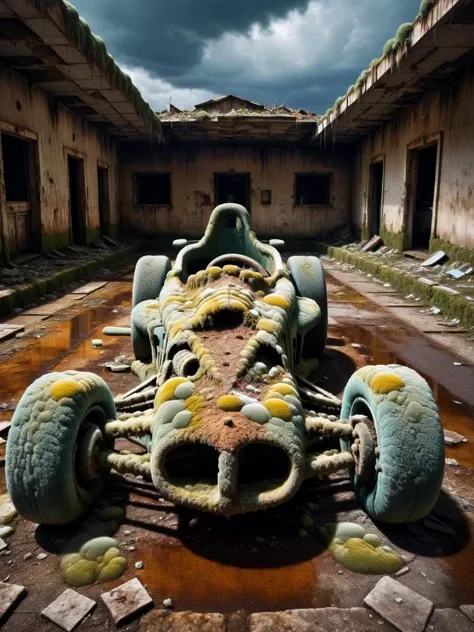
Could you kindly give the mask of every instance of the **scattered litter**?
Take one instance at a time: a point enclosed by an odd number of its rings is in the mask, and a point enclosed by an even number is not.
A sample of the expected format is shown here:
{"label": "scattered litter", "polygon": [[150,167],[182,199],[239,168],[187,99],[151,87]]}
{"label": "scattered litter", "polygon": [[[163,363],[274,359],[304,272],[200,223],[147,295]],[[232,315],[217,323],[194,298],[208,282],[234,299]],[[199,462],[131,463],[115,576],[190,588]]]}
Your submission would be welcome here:
{"label": "scattered litter", "polygon": [[128,550],[131,551],[135,551],[136,547],[132,545],[130,546],[128,546]]}
{"label": "scattered litter", "polygon": [[134,615],[152,606],[153,600],[139,580],[135,578],[106,593],[102,594],[101,598],[110,613],[116,624],[118,624]]}
{"label": "scattered litter", "polygon": [[473,268],[470,264],[467,263],[463,264],[454,266],[444,273],[456,279],[458,279],[468,275],[473,272]]}
{"label": "scattered litter", "polygon": [[39,561],[46,559],[48,556],[48,554],[46,553],[39,553],[36,557]]}
{"label": "scattered litter", "polygon": [[453,402],[454,403],[458,405],[461,405],[464,404],[460,401],[456,400],[452,400]]}
{"label": "scattered litter", "polygon": [[391,287],[391,284],[389,283],[384,283],[383,287]]}
{"label": "scattered litter", "polygon": [[163,600],[163,606],[166,608],[171,608],[173,607],[173,603],[171,599],[169,598],[167,598]]}
{"label": "scattered litter", "polygon": [[141,561],[139,561],[135,563],[135,568],[138,569],[143,569],[144,567],[144,563]]}
{"label": "scattered litter", "polygon": [[395,576],[398,577],[402,576],[407,573],[410,572],[410,568],[407,566],[404,567],[395,573]]}
{"label": "scattered litter", "polygon": [[434,306],[432,307],[431,307],[429,311],[433,314],[438,315],[436,314],[440,314],[441,310],[440,308]]}
{"label": "scattered litter", "polygon": [[461,362],[455,362],[457,361],[453,362],[453,365],[456,366],[463,366],[463,363]]}
{"label": "scattered litter", "polygon": [[354,348],[362,348],[362,345],[358,343],[353,343],[350,345]]}
{"label": "scattered litter", "polygon": [[41,614],[67,632],[71,632],[92,610],[95,606],[96,602],[83,595],[71,589],[66,589],[59,597],[43,610]]}
{"label": "scattered litter", "polygon": [[383,240],[380,236],[376,235],[375,235],[360,249],[364,252],[369,252],[374,251],[380,246],[383,244]]}
{"label": "scattered litter", "polygon": [[468,441],[466,437],[456,432],[448,430],[444,430],[444,440],[445,444],[450,446],[457,445],[461,443],[465,443]]}
{"label": "scattered litter", "polygon": [[100,339],[93,339],[92,342],[92,346],[95,347],[102,347],[103,345],[103,341]]}
{"label": "scattered litter", "polygon": [[440,250],[434,253],[427,259],[422,263],[422,267],[430,267],[441,262],[442,261],[446,258],[446,254],[444,251]]}
{"label": "scattered litter", "polygon": [[129,365],[123,363],[119,363],[114,361],[113,362],[109,362],[105,364],[105,367],[111,371],[115,373],[119,373],[128,372],[131,370]]}
{"label": "scattered litter", "polygon": [[453,466],[458,466],[460,465],[458,461],[456,459],[450,458],[446,458],[445,461],[446,465]]}

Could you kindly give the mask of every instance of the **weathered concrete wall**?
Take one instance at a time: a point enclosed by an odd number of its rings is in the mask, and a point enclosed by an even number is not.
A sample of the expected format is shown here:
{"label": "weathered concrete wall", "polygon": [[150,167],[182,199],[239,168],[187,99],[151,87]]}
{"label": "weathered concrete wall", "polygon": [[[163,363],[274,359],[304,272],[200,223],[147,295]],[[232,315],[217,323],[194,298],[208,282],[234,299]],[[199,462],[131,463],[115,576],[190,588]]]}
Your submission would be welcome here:
{"label": "weathered concrete wall", "polygon": [[[36,144],[36,164],[40,215],[41,245],[45,249],[68,243],[70,230],[68,168],[67,154],[84,158],[85,201],[87,224],[87,238],[92,239],[97,238],[99,223],[98,183],[97,172],[98,163],[109,168],[110,208],[110,222],[113,233],[119,222],[117,196],[117,154],[115,142],[107,138],[84,120],[56,102],[14,72],[0,68],[0,83],[2,87],[0,103],[0,132],[11,132],[33,140]],[[0,208],[4,220],[6,215],[4,187],[0,187]]]}
{"label": "weathered concrete wall", "polygon": [[385,164],[382,228],[393,236],[395,244],[407,232],[407,174],[408,150],[414,146],[434,140],[438,134],[441,147],[441,159],[439,171],[437,213],[433,235],[462,247],[474,248],[474,109],[472,105],[474,98],[474,72],[470,71],[458,76],[448,85],[444,85],[422,99],[360,142],[354,158],[351,213],[354,224],[362,229],[367,225],[369,189],[369,166],[372,161],[383,156]]}
{"label": "weathered concrete wall", "polygon": [[[345,153],[337,154],[331,151],[324,153],[313,148],[291,147],[255,148],[251,147],[222,145],[216,146],[176,146],[151,148],[148,144],[132,145],[124,142],[120,149],[120,193],[122,222],[131,230],[147,234],[170,234],[188,236],[201,236],[214,206],[214,173],[237,172],[250,172],[252,227],[260,235],[309,239],[326,231],[342,226],[349,221],[350,160]],[[330,206],[295,206],[295,173],[318,172],[332,174],[331,200]],[[134,173],[171,172],[171,206],[135,205]],[[272,190],[272,201],[270,205],[261,204],[261,190]]]}

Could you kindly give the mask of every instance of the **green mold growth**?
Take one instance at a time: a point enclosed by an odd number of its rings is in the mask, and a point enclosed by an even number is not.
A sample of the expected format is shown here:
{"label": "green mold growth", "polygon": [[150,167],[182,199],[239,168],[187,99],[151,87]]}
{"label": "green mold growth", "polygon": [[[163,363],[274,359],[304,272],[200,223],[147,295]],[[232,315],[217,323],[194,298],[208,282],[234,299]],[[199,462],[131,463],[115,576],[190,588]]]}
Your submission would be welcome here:
{"label": "green mold growth", "polygon": [[334,107],[339,107],[343,102],[345,98],[344,96],[340,96],[335,100]]}
{"label": "green mold growth", "polygon": [[394,53],[397,49],[397,43],[395,38],[390,38],[385,44],[383,50],[383,56],[386,56]]}
{"label": "green mold growth", "polygon": [[127,560],[121,552],[119,543],[112,538],[104,536],[90,539],[85,533],[73,539],[66,547],[60,565],[61,574],[64,581],[69,585],[78,587],[115,580],[122,575],[127,565]]}
{"label": "green mold growth", "polygon": [[198,111],[195,117],[196,120],[199,121],[206,121],[211,119],[212,117],[207,111],[201,110],[203,111]]}
{"label": "green mold growth", "polygon": [[354,93],[355,88],[355,84],[351,84],[347,90],[347,93],[348,95],[352,93],[353,91]]}
{"label": "green mold growth", "polygon": [[435,0],[422,0],[421,5],[420,3],[419,16],[423,19],[425,19],[434,5],[435,4]]}
{"label": "green mold growth", "polygon": [[370,74],[368,70],[363,70],[365,71],[362,71],[357,80],[354,86],[358,89],[362,88],[369,75]]}
{"label": "green mold growth", "polygon": [[430,241],[430,252],[434,252],[441,250],[445,252],[452,261],[458,261],[468,263],[474,266],[474,250],[464,247],[455,245],[446,240],[434,236]]}
{"label": "green mold growth", "polygon": [[327,523],[320,529],[321,535],[327,540],[329,551],[334,559],[345,567],[355,572],[366,574],[392,574],[401,569],[404,563],[402,559],[388,546],[383,546],[378,536],[370,533],[366,533],[364,527],[355,523],[343,522],[341,523]]}
{"label": "green mold growth", "polygon": [[413,30],[413,23],[403,23],[398,29],[396,34],[395,39],[399,46],[402,46],[408,43],[411,37]]}

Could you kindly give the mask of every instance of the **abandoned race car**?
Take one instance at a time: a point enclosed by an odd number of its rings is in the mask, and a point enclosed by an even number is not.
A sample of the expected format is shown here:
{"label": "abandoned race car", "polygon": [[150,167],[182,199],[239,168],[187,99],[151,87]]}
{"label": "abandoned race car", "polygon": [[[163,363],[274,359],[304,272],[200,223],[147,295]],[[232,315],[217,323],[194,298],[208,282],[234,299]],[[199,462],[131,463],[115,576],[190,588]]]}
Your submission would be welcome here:
{"label": "abandoned race car", "polygon": [[[325,347],[328,320],[325,278],[321,261],[315,256],[291,256],[285,265],[277,248],[282,242],[261,243],[251,230],[248,211],[236,204],[223,204],[213,211],[203,238],[195,244],[178,239],[180,249],[173,267],[166,256],[143,256],[138,262],[134,274],[131,334],[135,358],[134,369],[143,382],[124,396],[114,399],[103,379],[91,373],[69,371],[41,376],[26,390],[16,409],[8,439],[6,465],[8,491],[17,510],[26,518],[42,524],[66,524],[83,515],[99,492],[107,469],[149,478],[161,495],[177,504],[226,516],[269,508],[292,498],[306,479],[349,469],[359,503],[372,518],[394,524],[419,520],[429,512],[438,498],[444,471],[443,431],[434,397],[426,381],[413,370],[397,365],[363,367],[351,376],[341,400],[309,382]],[[135,454],[113,448],[117,438],[129,438],[140,445]]]}

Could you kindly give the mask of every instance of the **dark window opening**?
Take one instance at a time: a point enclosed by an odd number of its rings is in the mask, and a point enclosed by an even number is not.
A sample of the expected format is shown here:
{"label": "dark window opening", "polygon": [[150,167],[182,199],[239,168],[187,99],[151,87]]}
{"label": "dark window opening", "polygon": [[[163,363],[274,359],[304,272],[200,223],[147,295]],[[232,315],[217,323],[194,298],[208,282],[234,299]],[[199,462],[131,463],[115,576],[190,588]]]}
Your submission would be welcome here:
{"label": "dark window opening", "polygon": [[330,205],[330,190],[331,178],[330,174],[295,174],[295,186],[296,206],[311,205]]}
{"label": "dark window opening", "polygon": [[371,235],[378,235],[380,231],[381,222],[383,191],[383,177],[384,171],[383,162],[378,162],[370,165],[369,181],[370,195],[369,203],[370,207],[369,213],[370,229]]}
{"label": "dark window opening", "polygon": [[85,201],[84,161],[80,158],[76,158],[72,156],[68,156],[69,195],[71,238],[72,244],[77,245],[85,244],[87,240],[86,212]]}
{"label": "dark window opening", "polygon": [[416,197],[413,218],[412,247],[422,249],[428,249],[431,233],[436,177],[437,149],[436,144],[426,148],[417,150]]}
{"label": "dark window opening", "polygon": [[2,149],[4,168],[4,174],[6,202],[23,202],[30,201],[28,165],[28,160],[29,142],[7,134],[2,134]]}
{"label": "dark window opening", "polygon": [[[250,173],[214,173],[215,202],[216,206],[225,203],[236,203],[242,205],[250,212]],[[230,216],[228,219],[229,223],[235,221]],[[233,227],[232,223],[229,227]]]}
{"label": "dark window opening", "polygon": [[100,230],[101,234],[107,235],[110,227],[110,206],[109,183],[109,172],[107,168],[98,167],[97,173],[98,177],[98,198],[99,214]]}
{"label": "dark window opening", "polygon": [[171,204],[171,182],[169,173],[152,173],[148,174],[135,174],[136,190],[136,204],[142,204],[167,205]]}

